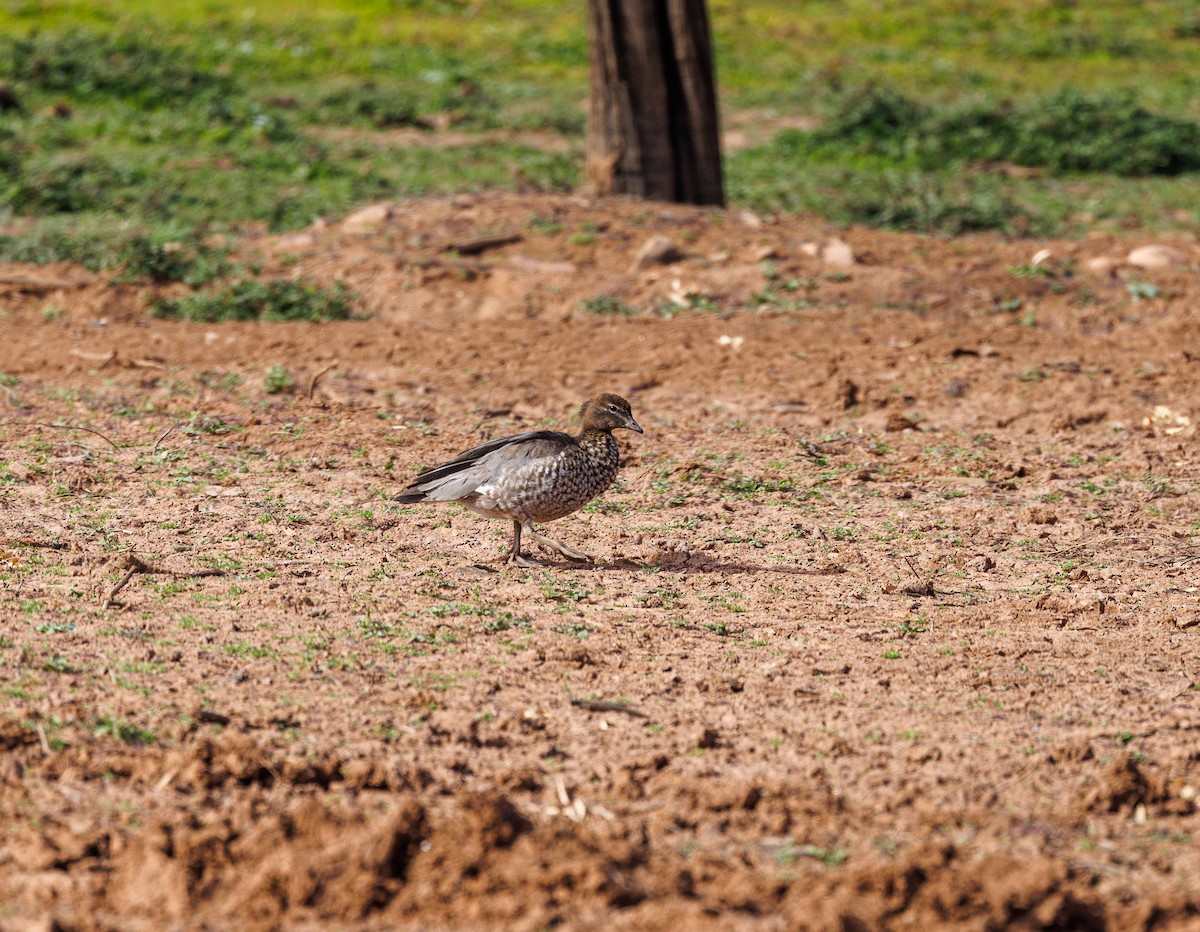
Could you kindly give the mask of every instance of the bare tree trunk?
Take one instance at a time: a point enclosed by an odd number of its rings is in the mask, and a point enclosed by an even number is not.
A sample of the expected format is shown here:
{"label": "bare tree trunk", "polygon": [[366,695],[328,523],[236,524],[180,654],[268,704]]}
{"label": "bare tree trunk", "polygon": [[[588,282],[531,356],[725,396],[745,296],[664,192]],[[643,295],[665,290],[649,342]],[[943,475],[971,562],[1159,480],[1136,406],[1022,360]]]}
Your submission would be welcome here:
{"label": "bare tree trunk", "polygon": [[704,0],[589,0],[590,108],[587,144],[587,174],[598,194],[623,193],[663,201],[724,205],[718,118],[710,27]]}

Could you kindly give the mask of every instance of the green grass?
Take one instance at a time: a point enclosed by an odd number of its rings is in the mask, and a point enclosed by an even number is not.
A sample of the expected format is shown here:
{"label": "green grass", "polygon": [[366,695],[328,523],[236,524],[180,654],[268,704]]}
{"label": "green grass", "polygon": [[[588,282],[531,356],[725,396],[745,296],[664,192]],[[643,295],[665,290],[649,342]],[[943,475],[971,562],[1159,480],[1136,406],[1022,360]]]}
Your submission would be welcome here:
{"label": "green grass", "polygon": [[[43,0],[0,7],[0,79],[12,86],[23,108],[0,113],[0,259],[41,262],[69,260],[143,280],[203,284],[221,275],[221,256],[198,247],[212,233],[236,233],[250,222],[285,231],[379,198],[512,187],[517,179],[545,190],[566,191],[580,183],[587,79],[585,5],[519,0],[485,4],[432,0],[266,4]],[[798,7],[789,0],[711,0],[724,121],[754,107],[753,122],[805,114],[825,119],[816,131],[786,130],[764,146],[728,155],[725,169],[732,200],[761,210],[812,211],[840,222],[950,233],[982,228],[1027,233],[1072,232],[1093,224],[1192,225],[1200,213],[1195,177],[1200,146],[1200,13],[1180,0],[1149,7],[1112,1],[1083,5],[945,0],[882,7],[867,0],[823,0]],[[468,133],[500,128],[564,133],[575,146],[550,153],[529,144],[480,137],[452,147],[397,144],[388,133],[399,127],[422,131],[447,121]],[[975,168],[996,161],[1031,166],[1045,175],[1012,179]]]}
{"label": "green grass", "polygon": [[348,288],[339,282],[329,289],[302,282],[290,281],[263,281],[248,279],[215,291],[197,293],[177,299],[159,299],[150,306],[151,313],[156,317],[207,322],[234,320],[293,321],[314,321],[345,320],[354,317]]}

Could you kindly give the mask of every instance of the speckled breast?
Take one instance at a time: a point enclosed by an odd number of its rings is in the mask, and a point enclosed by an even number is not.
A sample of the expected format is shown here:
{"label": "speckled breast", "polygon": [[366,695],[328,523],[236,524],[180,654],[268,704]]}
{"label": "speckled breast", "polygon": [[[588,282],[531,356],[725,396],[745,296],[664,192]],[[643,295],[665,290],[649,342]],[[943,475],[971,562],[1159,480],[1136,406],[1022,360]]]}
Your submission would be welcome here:
{"label": "speckled breast", "polygon": [[615,439],[606,434],[591,442],[589,438],[552,458],[543,459],[508,472],[499,483],[492,483],[493,487],[502,484],[502,492],[495,498],[503,511],[517,518],[534,522],[547,522],[570,514],[607,489],[615,479],[619,464],[619,452]]}

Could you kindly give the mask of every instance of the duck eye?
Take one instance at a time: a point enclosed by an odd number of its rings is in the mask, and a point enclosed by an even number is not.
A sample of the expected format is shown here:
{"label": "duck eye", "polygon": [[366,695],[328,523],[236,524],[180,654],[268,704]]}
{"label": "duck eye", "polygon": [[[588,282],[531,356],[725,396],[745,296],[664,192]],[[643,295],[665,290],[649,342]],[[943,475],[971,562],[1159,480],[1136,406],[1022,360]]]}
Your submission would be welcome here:
{"label": "duck eye", "polygon": [[609,402],[608,406],[608,410],[614,413],[617,413],[617,408],[615,404]]}

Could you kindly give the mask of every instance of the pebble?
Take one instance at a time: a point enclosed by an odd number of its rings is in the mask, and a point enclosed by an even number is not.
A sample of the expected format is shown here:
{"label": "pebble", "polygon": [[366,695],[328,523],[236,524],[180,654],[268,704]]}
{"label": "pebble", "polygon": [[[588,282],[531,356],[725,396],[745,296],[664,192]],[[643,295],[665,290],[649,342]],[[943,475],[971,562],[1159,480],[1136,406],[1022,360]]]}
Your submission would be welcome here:
{"label": "pebble", "polygon": [[391,204],[380,203],[361,208],[345,217],[340,225],[343,232],[348,233],[372,233],[393,216],[394,209]]}
{"label": "pebble", "polygon": [[632,267],[633,271],[639,271],[654,265],[670,264],[682,258],[681,254],[673,242],[665,236],[657,235],[648,239],[637,252]]}
{"label": "pebble", "polygon": [[1185,265],[1186,257],[1180,251],[1168,246],[1157,244],[1152,244],[1133,249],[1128,255],[1126,261],[1131,265],[1146,269],[1162,269]]}
{"label": "pebble", "polygon": [[841,239],[835,238],[827,242],[821,249],[820,254],[821,260],[828,265],[840,267],[849,267],[854,265],[856,261],[851,247]]}

